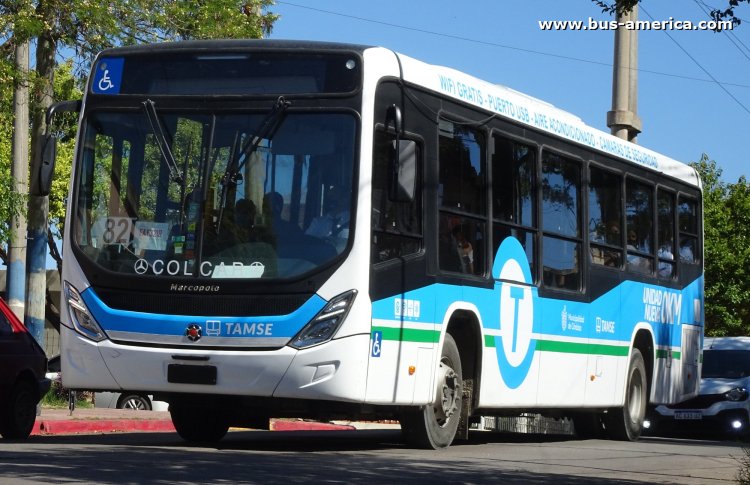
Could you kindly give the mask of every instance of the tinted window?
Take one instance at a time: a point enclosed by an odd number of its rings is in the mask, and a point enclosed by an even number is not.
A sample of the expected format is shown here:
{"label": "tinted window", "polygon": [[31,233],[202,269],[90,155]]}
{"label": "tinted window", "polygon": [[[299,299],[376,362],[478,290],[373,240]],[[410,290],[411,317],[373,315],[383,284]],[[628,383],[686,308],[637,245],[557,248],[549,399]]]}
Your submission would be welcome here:
{"label": "tinted window", "polygon": [[647,256],[653,252],[653,187],[633,180],[628,180],[626,190],[626,236],[628,269],[638,273],[651,274],[653,270],[653,259]]}
{"label": "tinted window", "polygon": [[542,243],[542,260],[544,285],[549,287],[572,290],[579,290],[581,286],[580,263],[580,167],[578,163],[555,154],[544,152],[542,159],[542,224],[545,234]]}
{"label": "tinted window", "polygon": [[750,351],[742,350],[704,350],[703,357],[702,378],[738,378],[750,376]]}
{"label": "tinted window", "polygon": [[12,334],[12,328],[9,321],[8,320],[5,315],[1,312],[0,313],[0,336],[3,336]]}
{"label": "tinted window", "polygon": [[657,194],[657,226],[658,248],[657,255],[659,260],[657,264],[658,272],[658,276],[662,278],[670,278],[675,275],[674,252],[675,198],[673,194],[660,189]]}
{"label": "tinted window", "polygon": [[[94,69],[92,89],[94,93],[107,94],[166,94],[171,95],[264,94],[330,93],[354,91],[359,85],[361,74],[360,59],[353,54],[271,53],[252,53],[237,51],[182,54],[173,52],[99,59]],[[107,86],[99,86],[101,81],[106,82]],[[113,89],[104,89],[113,84]]]}
{"label": "tinted window", "polygon": [[389,199],[388,194],[388,181],[393,169],[390,163],[394,156],[394,145],[395,137],[378,130],[374,138],[372,188],[372,226],[374,231],[372,249],[372,262],[377,263],[417,252],[422,248],[421,230],[422,232],[421,182],[419,175],[421,169],[419,145],[417,149],[417,174],[416,193],[413,202],[396,202]]}
{"label": "tinted window", "polygon": [[621,267],[622,257],[622,234],[621,230],[622,212],[621,197],[622,189],[620,176],[607,171],[592,167],[590,171],[588,206],[588,224],[591,260],[596,264],[614,267]]}
{"label": "tinted window", "polygon": [[532,147],[494,135],[494,153],[492,161],[493,180],[492,184],[494,217],[499,220],[525,226],[533,226],[535,209],[534,176],[536,157],[536,150]]}
{"label": "tinted window", "polygon": [[698,245],[698,206],[695,200],[680,196],[679,201],[679,228],[680,232],[679,247],[680,261],[689,264],[696,264],[700,262],[700,257]]}
{"label": "tinted window", "polygon": [[542,206],[543,230],[567,236],[575,237],[579,236],[579,202],[580,170],[578,164],[555,154],[545,152],[542,161],[542,189],[543,193]]}
{"label": "tinted window", "polygon": [[484,134],[473,128],[446,120],[440,120],[439,155],[439,183],[438,194],[440,205],[438,252],[438,262],[440,269],[445,271],[479,275],[484,274],[486,266],[485,251],[487,240],[486,235],[486,169],[485,154],[486,150]]}

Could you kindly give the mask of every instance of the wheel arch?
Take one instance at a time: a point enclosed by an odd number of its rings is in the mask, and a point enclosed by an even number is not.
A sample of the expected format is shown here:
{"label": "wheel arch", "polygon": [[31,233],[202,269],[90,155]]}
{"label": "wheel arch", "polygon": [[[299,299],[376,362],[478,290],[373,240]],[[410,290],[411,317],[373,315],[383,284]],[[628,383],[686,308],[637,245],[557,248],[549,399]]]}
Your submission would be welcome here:
{"label": "wheel arch", "polygon": [[477,309],[472,304],[454,308],[446,319],[445,333],[450,333],[457,345],[461,359],[463,382],[470,384],[471,397],[469,415],[478,406],[479,386],[481,379],[481,367],[483,347],[482,345],[481,318]]}
{"label": "wheel arch", "polygon": [[644,327],[640,327],[635,330],[631,348],[639,350],[644,360],[644,364],[646,369],[647,383],[648,387],[647,392],[648,400],[650,401],[653,388],[653,384],[655,360],[655,349],[653,335],[650,328]]}

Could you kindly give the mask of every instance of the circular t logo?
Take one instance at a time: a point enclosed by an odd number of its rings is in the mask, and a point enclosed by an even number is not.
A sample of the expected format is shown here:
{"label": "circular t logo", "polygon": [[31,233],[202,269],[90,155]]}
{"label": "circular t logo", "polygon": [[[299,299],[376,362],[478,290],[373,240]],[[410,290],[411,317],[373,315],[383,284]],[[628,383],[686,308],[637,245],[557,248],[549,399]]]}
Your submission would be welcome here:
{"label": "circular t logo", "polygon": [[536,342],[533,337],[534,317],[534,302],[536,298],[536,289],[531,285],[533,281],[525,251],[516,238],[508,237],[503,242],[498,250],[493,268],[493,275],[496,280],[496,289],[499,293],[499,318],[500,336],[494,338],[500,374],[508,387],[516,388],[522,384],[528,373],[533,359]]}

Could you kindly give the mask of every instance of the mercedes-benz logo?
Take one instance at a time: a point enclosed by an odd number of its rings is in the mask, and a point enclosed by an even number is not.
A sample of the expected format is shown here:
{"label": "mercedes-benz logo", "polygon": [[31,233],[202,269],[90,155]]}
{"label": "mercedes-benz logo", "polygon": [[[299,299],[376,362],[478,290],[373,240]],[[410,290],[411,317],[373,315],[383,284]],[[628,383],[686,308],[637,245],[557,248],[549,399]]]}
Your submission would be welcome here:
{"label": "mercedes-benz logo", "polygon": [[137,274],[145,274],[149,267],[149,262],[144,259],[141,258],[136,261],[134,265],[134,268]]}
{"label": "mercedes-benz logo", "polygon": [[202,336],[202,328],[198,325],[193,323],[188,325],[185,332],[185,335],[190,341],[195,342],[199,340]]}

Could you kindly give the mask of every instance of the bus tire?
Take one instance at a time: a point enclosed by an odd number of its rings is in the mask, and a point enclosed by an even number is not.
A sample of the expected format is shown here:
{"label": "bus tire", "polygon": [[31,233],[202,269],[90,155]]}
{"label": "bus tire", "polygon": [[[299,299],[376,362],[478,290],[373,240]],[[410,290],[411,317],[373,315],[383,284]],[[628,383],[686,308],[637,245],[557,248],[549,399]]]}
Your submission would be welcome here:
{"label": "bus tire", "polygon": [[627,376],[624,407],[612,409],[607,413],[607,434],[612,439],[627,441],[634,441],[638,439],[642,432],[648,398],[648,389],[647,378],[644,360],[639,349],[634,348],[631,353]]}
{"label": "bus tire", "polygon": [[170,405],[169,409],[173,425],[180,437],[189,442],[210,443],[214,443],[219,441],[227,434],[229,427],[229,423],[222,411],[215,408],[187,406],[180,404],[178,405]]}
{"label": "bus tire", "polygon": [[427,405],[419,409],[405,411],[402,415],[400,420],[404,438],[409,445],[420,448],[435,449],[445,448],[449,446],[455,437],[460,419],[462,407],[463,385],[460,355],[454,339],[450,334],[446,334],[438,370],[435,400],[431,405]]}

